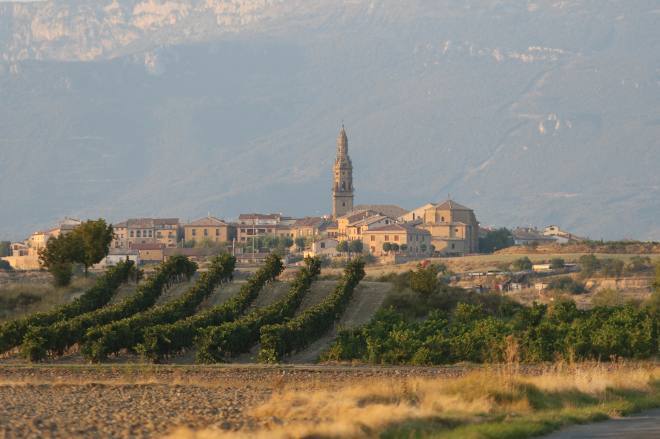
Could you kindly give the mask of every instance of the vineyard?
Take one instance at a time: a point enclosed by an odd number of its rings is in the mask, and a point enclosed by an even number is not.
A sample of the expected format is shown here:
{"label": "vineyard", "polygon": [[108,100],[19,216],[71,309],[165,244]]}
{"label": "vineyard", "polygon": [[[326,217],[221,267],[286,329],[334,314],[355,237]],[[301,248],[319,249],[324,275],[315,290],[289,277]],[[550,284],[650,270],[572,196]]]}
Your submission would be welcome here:
{"label": "vineyard", "polygon": [[281,258],[274,254],[269,256],[261,267],[244,282],[238,281],[241,289],[214,306],[209,306],[213,295],[234,283],[236,258],[223,254],[213,259],[206,271],[200,274],[175,297],[162,299],[173,286],[192,279],[199,267],[184,257],[171,257],[139,284],[133,294],[125,299],[112,301],[121,285],[137,279],[135,267],[129,262],[119,264],[100,276],[95,285],[72,302],[45,313],[38,313],[2,324],[0,328],[0,351],[5,357],[20,356],[32,362],[42,362],[73,356],[94,363],[106,362],[123,355],[155,363],[177,360],[181,355],[192,352],[199,363],[227,362],[252,349],[259,349],[258,357],[263,363],[282,362],[287,355],[299,352],[332,330],[348,304],[356,287],[365,275],[363,262],[356,260],[349,263],[332,294],[325,293],[314,306],[302,306],[309,299],[321,270],[320,259],[307,257],[291,281],[281,285],[288,289],[256,306],[257,299],[270,293],[267,286],[276,281],[285,270]]}

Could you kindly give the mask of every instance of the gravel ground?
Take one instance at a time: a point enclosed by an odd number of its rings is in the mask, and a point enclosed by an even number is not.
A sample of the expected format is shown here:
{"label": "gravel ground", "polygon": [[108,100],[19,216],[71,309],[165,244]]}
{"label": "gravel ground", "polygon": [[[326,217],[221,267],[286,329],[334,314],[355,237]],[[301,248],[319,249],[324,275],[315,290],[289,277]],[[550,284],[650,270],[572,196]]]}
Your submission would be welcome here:
{"label": "gravel ground", "polygon": [[193,428],[213,427],[225,430],[251,429],[256,424],[245,414],[248,409],[266,400],[275,392],[298,389],[330,389],[371,379],[397,379],[414,376],[460,376],[466,369],[458,367],[436,368],[382,368],[360,367],[304,366],[269,367],[265,366],[218,366],[212,367],[190,366],[101,366],[60,365],[54,366],[0,367],[0,438],[20,438],[137,437],[141,438],[160,437],[178,427],[185,426]]}

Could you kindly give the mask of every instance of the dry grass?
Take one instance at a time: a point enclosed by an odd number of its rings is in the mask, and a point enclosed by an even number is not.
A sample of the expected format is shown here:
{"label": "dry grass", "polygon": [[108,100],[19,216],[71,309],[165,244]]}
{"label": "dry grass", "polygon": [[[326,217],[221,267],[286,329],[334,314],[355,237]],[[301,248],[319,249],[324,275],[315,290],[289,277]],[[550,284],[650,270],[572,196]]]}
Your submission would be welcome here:
{"label": "dry grass", "polygon": [[270,438],[336,437],[371,437],[410,422],[422,422],[430,420],[450,430],[452,426],[462,426],[489,422],[498,417],[523,417],[537,414],[545,410],[564,410],[592,405],[600,405],[610,397],[613,390],[648,394],[657,391],[654,382],[660,379],[660,367],[652,364],[642,365],[605,365],[597,364],[573,366],[557,364],[535,376],[523,375],[517,372],[515,365],[499,370],[481,370],[457,379],[446,379],[374,380],[336,390],[302,391],[283,391],[275,394],[270,401],[254,409],[251,414],[261,427],[253,431],[228,433],[215,430],[192,431],[180,429],[171,436],[178,438],[203,439],[224,437],[239,438],[247,437]]}

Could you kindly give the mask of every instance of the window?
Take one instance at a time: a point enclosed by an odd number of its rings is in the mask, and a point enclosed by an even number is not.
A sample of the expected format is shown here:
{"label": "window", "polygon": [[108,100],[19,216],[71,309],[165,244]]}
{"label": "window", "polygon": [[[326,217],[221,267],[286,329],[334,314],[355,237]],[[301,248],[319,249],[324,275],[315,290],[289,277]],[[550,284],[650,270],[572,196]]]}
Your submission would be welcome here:
{"label": "window", "polygon": [[140,238],[141,236],[141,232],[139,229],[136,233],[136,237]]}
{"label": "window", "polygon": [[389,241],[389,235],[385,235],[384,239],[385,241]]}
{"label": "window", "polygon": [[325,249],[326,247],[326,245],[323,241],[320,245],[321,250],[322,249]]}
{"label": "window", "polygon": [[193,228],[192,231],[192,235],[193,237],[196,236],[196,229]]}
{"label": "window", "polygon": [[399,235],[395,235],[394,237],[394,241],[397,242],[399,241]]}
{"label": "window", "polygon": [[342,202],[342,207],[345,207],[346,206],[345,202]]}
{"label": "window", "polygon": [[205,237],[208,236],[208,229],[204,229],[204,235]]}
{"label": "window", "polygon": [[371,247],[371,252],[374,253],[376,252],[374,251],[376,251],[374,246]]}
{"label": "window", "polygon": [[374,235],[372,235],[370,240],[372,241],[370,242],[375,242],[376,238]]}
{"label": "window", "polygon": [[156,234],[157,239],[158,238],[162,238],[162,234],[159,230]]}
{"label": "window", "polygon": [[220,230],[221,229],[217,228],[215,230],[215,236],[218,237],[220,236]]}
{"label": "window", "polygon": [[151,237],[153,237],[153,231],[151,230],[148,231],[148,236]]}
{"label": "window", "polygon": [[452,243],[451,248],[454,249],[455,249],[455,245],[456,244]]}
{"label": "window", "polygon": [[132,229],[130,232],[130,237],[134,237],[134,232]]}

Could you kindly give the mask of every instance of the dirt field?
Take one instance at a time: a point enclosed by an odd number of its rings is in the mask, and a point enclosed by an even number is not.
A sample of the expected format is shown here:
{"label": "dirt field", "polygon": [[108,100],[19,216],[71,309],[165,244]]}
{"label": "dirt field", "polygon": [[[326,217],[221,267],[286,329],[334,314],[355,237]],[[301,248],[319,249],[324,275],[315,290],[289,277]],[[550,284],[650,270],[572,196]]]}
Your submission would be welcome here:
{"label": "dirt field", "polygon": [[405,377],[451,377],[463,375],[468,369],[459,367],[431,368],[396,368],[297,366],[272,367],[252,366],[222,366],[212,367],[190,366],[66,366],[16,367],[0,366],[0,438],[19,438],[135,437],[140,438],[161,437],[179,427],[200,428],[212,428],[220,430],[247,430],[260,426],[247,413],[250,408],[265,401],[274,393],[294,390],[337,389],[350,384],[362,383],[371,379],[399,380]]}

